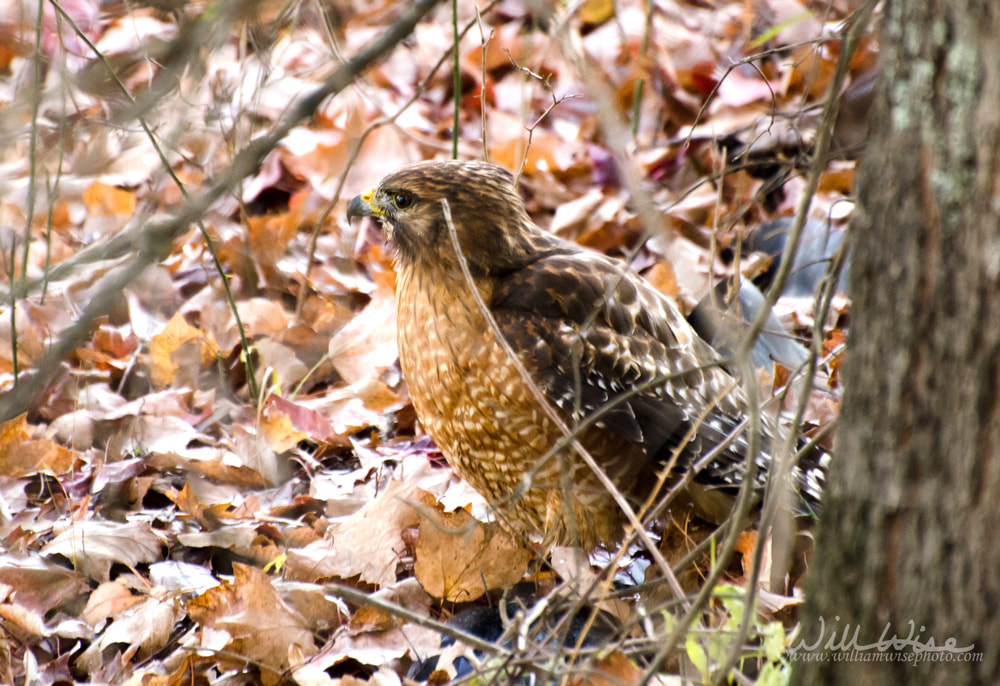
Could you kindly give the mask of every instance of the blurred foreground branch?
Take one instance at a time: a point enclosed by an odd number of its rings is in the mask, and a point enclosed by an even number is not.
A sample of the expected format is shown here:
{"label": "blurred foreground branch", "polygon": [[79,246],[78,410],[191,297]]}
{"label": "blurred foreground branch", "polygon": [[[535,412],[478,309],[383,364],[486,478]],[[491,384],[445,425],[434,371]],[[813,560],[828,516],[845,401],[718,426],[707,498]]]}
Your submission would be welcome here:
{"label": "blurred foreground branch", "polygon": [[344,64],[317,88],[295,105],[273,130],[253,141],[236,155],[232,163],[207,190],[187,201],[173,217],[149,223],[131,233],[127,242],[136,255],[127,265],[102,279],[95,295],[81,313],[77,321],[63,333],[40,360],[35,371],[0,400],[0,421],[5,421],[27,411],[57,374],[60,364],[85,338],[93,321],[108,312],[125,287],[148,267],[168,255],[172,241],[203,216],[216,200],[232,190],[239,181],[256,171],[264,159],[295,126],[312,115],[325,99],[342,91],[372,64],[412,32],[418,22],[435,4],[437,0],[419,0],[365,50]]}

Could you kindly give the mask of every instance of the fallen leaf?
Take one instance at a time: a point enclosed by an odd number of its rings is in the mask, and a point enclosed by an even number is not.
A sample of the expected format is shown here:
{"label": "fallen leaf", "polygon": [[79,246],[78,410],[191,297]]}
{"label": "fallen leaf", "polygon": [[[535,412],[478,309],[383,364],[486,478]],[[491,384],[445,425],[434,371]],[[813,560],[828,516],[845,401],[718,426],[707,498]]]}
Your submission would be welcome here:
{"label": "fallen leaf", "polygon": [[449,602],[465,602],[475,600],[489,590],[508,588],[522,579],[531,559],[531,553],[512,535],[497,524],[479,522],[463,509],[448,513],[436,509],[421,511],[420,532],[416,547],[415,575],[428,594]]}
{"label": "fallen leaf", "polygon": [[378,279],[378,287],[372,294],[372,299],[362,311],[330,339],[329,355],[338,373],[349,383],[354,383],[378,376],[395,362],[398,356],[396,341],[396,315],[395,296],[387,278]]}
{"label": "fallen leaf", "polygon": [[181,607],[175,598],[151,596],[144,598],[139,598],[140,602],[123,612],[110,623],[100,636],[84,653],[78,661],[82,664],[87,664],[91,672],[101,667],[104,650],[116,644],[127,645],[126,654],[134,654],[138,660],[144,659],[167,644],[177,621],[181,615]]}
{"label": "fallen leaf", "polygon": [[8,589],[8,593],[15,596],[19,605],[43,614],[77,599],[89,589],[87,582],[81,573],[43,559],[36,554],[23,557],[8,555],[0,556],[0,585]]}
{"label": "fallen leaf", "polygon": [[324,442],[332,433],[332,429],[327,421],[318,413],[279,396],[274,395],[269,398],[260,422],[261,432],[269,442],[272,449],[277,452],[285,452],[301,441],[311,437]]}
{"label": "fallen leaf", "polygon": [[576,677],[569,680],[569,686],[628,686],[641,683],[644,671],[635,664],[622,652],[615,650],[601,659],[593,666],[593,670],[587,675],[583,677]]}
{"label": "fallen leaf", "polygon": [[32,610],[16,604],[0,603],[0,622],[10,637],[20,645],[31,645],[49,633],[42,616]]}
{"label": "fallen leaf", "polygon": [[[300,656],[308,657],[316,653],[312,633],[303,618],[282,600],[263,571],[245,564],[233,563],[234,581],[225,581],[219,586],[209,590],[188,602],[188,613],[194,621],[206,627],[229,634],[224,650],[260,663],[264,666],[260,672],[262,682],[267,686],[281,682],[283,672],[298,665],[290,663],[289,652],[294,648]],[[243,666],[243,661],[230,658],[220,658],[221,663],[239,667]]]}
{"label": "fallen leaf", "polygon": [[611,0],[584,0],[578,11],[579,19],[586,24],[600,24],[610,19],[615,13],[615,3]]}
{"label": "fallen leaf", "polygon": [[101,584],[91,593],[86,606],[80,618],[96,629],[104,620],[118,615],[144,601],[143,596],[133,595],[129,588],[117,581],[112,581]]}
{"label": "fallen leaf", "polygon": [[[440,649],[441,636],[436,630],[411,623],[404,623],[383,610],[372,611],[364,607],[355,612],[363,617],[357,621],[353,620],[311,661],[314,666],[328,667],[349,658],[367,665],[385,665],[408,654],[415,659],[434,654]],[[406,607],[406,602],[400,603],[393,600],[393,588],[376,594],[382,598]],[[405,587],[407,582],[400,582]]]}
{"label": "fallen leaf", "polygon": [[0,425],[0,475],[14,477],[41,472],[47,472],[53,474],[63,474],[69,471],[76,457],[76,453],[57,444],[48,439],[31,439],[25,413]]}
{"label": "fallen leaf", "polygon": [[331,527],[329,535],[332,540],[319,541],[304,548],[288,551],[288,578],[310,581],[332,576],[343,578],[359,577],[362,581],[383,587],[393,584],[396,580],[396,567],[407,546],[403,538],[403,531],[420,523],[418,508],[435,508],[435,498],[425,491],[405,482],[392,480],[381,494],[345,520]]}
{"label": "fallen leaf", "polygon": [[135,193],[114,187],[100,181],[96,181],[83,191],[83,200],[91,214],[99,216],[114,215],[133,215],[136,207]]}
{"label": "fallen leaf", "polygon": [[[150,353],[152,360],[151,378],[154,384],[162,387],[173,383],[182,364],[192,362],[204,364],[219,356],[218,347],[212,334],[203,332],[187,323],[181,313],[177,312],[169,321],[163,331],[151,338],[150,345]],[[184,349],[186,344],[193,345],[193,355],[186,353]]]}
{"label": "fallen leaf", "polygon": [[78,569],[97,581],[108,581],[111,566],[117,562],[133,568],[142,563],[154,562],[160,559],[164,542],[160,534],[156,533],[147,521],[135,521],[122,523],[89,520],[72,523],[41,550],[44,555],[63,555]]}

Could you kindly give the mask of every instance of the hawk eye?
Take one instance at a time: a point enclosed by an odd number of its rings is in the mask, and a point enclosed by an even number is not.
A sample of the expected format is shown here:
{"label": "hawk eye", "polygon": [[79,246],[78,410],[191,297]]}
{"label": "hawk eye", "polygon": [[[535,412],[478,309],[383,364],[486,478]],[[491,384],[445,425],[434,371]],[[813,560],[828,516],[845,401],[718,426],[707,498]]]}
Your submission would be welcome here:
{"label": "hawk eye", "polygon": [[395,192],[392,197],[393,202],[396,208],[401,209],[405,209],[412,205],[413,197],[409,193],[403,192]]}

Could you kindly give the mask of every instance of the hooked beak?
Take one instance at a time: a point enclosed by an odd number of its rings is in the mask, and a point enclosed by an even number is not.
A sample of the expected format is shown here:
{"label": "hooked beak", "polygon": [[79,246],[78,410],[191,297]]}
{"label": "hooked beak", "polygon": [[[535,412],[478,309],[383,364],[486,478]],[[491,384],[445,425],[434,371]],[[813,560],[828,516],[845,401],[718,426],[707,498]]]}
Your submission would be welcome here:
{"label": "hooked beak", "polygon": [[371,188],[363,193],[355,196],[349,203],[347,210],[347,219],[349,223],[356,217],[373,216],[378,216],[380,213],[371,204],[375,192],[375,188]]}

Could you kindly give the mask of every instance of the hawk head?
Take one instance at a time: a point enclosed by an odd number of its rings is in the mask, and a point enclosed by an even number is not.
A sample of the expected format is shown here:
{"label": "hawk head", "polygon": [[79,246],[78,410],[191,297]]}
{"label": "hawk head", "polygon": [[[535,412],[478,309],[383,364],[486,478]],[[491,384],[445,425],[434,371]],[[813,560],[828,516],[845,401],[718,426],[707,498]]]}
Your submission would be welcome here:
{"label": "hawk head", "polygon": [[388,174],[376,187],[352,198],[348,206],[347,217],[370,216],[378,218],[402,269],[429,268],[440,270],[458,269],[458,262],[442,200],[446,201],[461,250],[473,275],[478,277],[493,276],[522,266],[535,251],[541,232],[530,220],[515,186],[514,175],[502,168],[482,161],[427,161]]}

